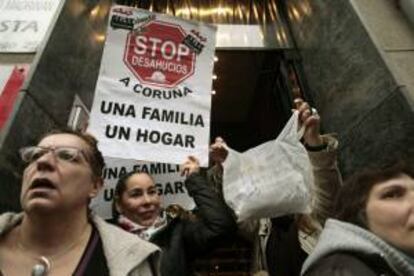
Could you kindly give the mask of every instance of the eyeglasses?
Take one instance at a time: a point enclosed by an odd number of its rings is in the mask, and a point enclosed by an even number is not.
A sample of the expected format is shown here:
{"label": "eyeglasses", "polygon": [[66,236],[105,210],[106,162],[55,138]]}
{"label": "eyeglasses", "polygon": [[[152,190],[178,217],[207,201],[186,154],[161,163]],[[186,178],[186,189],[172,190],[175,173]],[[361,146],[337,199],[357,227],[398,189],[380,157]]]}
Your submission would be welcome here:
{"label": "eyeglasses", "polygon": [[76,162],[81,154],[82,154],[87,161],[86,154],[80,149],[73,147],[66,147],[66,146],[50,148],[49,147],[33,146],[28,146],[30,147],[25,147],[19,150],[20,156],[23,161],[27,163],[32,163],[51,151],[58,160],[69,162]]}

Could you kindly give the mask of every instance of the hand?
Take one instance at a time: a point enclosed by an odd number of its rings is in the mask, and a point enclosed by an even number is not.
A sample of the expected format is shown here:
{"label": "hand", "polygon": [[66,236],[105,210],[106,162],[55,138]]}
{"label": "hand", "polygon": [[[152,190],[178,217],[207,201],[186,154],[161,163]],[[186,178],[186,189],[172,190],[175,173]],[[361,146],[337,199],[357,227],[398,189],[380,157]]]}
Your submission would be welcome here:
{"label": "hand", "polygon": [[220,164],[224,162],[228,154],[228,152],[226,148],[225,147],[226,143],[224,141],[221,137],[216,137],[215,140],[214,145],[213,143],[210,147],[210,158],[214,163],[218,163]]}
{"label": "hand", "polygon": [[305,126],[305,132],[303,138],[305,143],[310,146],[319,146],[323,144],[323,140],[320,131],[320,117],[314,108],[314,113],[308,103],[304,101],[300,97],[294,100],[295,107],[299,112],[299,120],[300,126]]}
{"label": "hand", "polygon": [[182,164],[180,169],[181,173],[181,176],[183,176],[187,177],[194,173],[198,173],[200,171],[200,167],[198,159],[193,156],[188,156],[187,160]]}

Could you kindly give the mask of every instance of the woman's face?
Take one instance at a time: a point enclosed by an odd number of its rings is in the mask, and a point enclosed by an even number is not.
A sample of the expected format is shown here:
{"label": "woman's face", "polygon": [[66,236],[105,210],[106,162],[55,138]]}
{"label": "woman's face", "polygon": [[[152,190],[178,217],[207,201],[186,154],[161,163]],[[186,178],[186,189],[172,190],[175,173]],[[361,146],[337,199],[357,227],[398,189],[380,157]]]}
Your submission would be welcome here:
{"label": "woman's face", "polygon": [[75,135],[62,133],[50,135],[40,141],[38,145],[41,149],[36,150],[36,154],[33,154],[33,160],[26,168],[24,172],[21,196],[21,200],[22,208],[27,212],[31,212],[36,210],[49,211],[56,213],[57,210],[64,211],[73,212],[77,210],[81,213],[85,213],[89,199],[97,194],[101,186],[100,180],[94,180],[93,173],[91,167],[86,157],[90,150],[87,144],[80,138]]}
{"label": "woman's face", "polygon": [[129,219],[143,226],[151,226],[155,221],[159,215],[160,211],[160,199],[154,182],[151,177],[143,173],[138,173],[128,177],[126,184],[126,188],[118,200],[116,205],[118,212],[125,216]]}
{"label": "woman's face", "polygon": [[414,256],[414,179],[405,174],[402,174],[397,177],[377,184],[371,189],[368,199],[366,208],[368,227],[372,232],[394,246],[412,256]]}

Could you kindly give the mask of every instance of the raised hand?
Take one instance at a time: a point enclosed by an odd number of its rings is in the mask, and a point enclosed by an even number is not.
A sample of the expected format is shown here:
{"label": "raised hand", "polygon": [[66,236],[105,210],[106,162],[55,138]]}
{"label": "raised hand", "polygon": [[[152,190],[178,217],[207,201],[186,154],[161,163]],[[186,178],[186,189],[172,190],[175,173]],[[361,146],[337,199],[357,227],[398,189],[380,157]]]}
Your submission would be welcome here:
{"label": "raised hand", "polygon": [[303,138],[305,143],[310,146],[319,146],[323,144],[323,140],[320,131],[320,117],[317,112],[316,108],[311,108],[309,104],[300,98],[294,99],[295,109],[299,111],[299,119],[300,125],[305,127],[305,132]]}
{"label": "raised hand", "polygon": [[225,147],[226,144],[224,140],[220,137],[216,137],[215,140],[215,141],[210,147],[210,158],[214,163],[218,163],[220,164],[224,162],[228,154],[228,152],[226,148]]}
{"label": "raised hand", "polygon": [[188,156],[187,160],[180,166],[181,176],[183,176],[187,177],[194,173],[198,173],[200,169],[200,167],[198,159],[193,156]]}

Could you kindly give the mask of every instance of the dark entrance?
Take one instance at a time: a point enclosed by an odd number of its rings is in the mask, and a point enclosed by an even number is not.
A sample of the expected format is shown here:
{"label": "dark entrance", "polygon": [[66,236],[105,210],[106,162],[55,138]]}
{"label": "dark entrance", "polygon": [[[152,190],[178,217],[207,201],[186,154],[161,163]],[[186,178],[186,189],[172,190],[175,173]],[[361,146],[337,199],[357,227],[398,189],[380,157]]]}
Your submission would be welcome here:
{"label": "dark entrance", "polygon": [[291,91],[300,92],[296,75],[294,71],[294,61],[288,58],[285,51],[217,51],[218,60],[215,65],[214,71],[217,76],[213,83],[215,94],[212,98],[212,111],[211,138],[221,136],[233,148],[239,151],[243,151],[276,137],[291,114],[292,99],[296,96]]}

